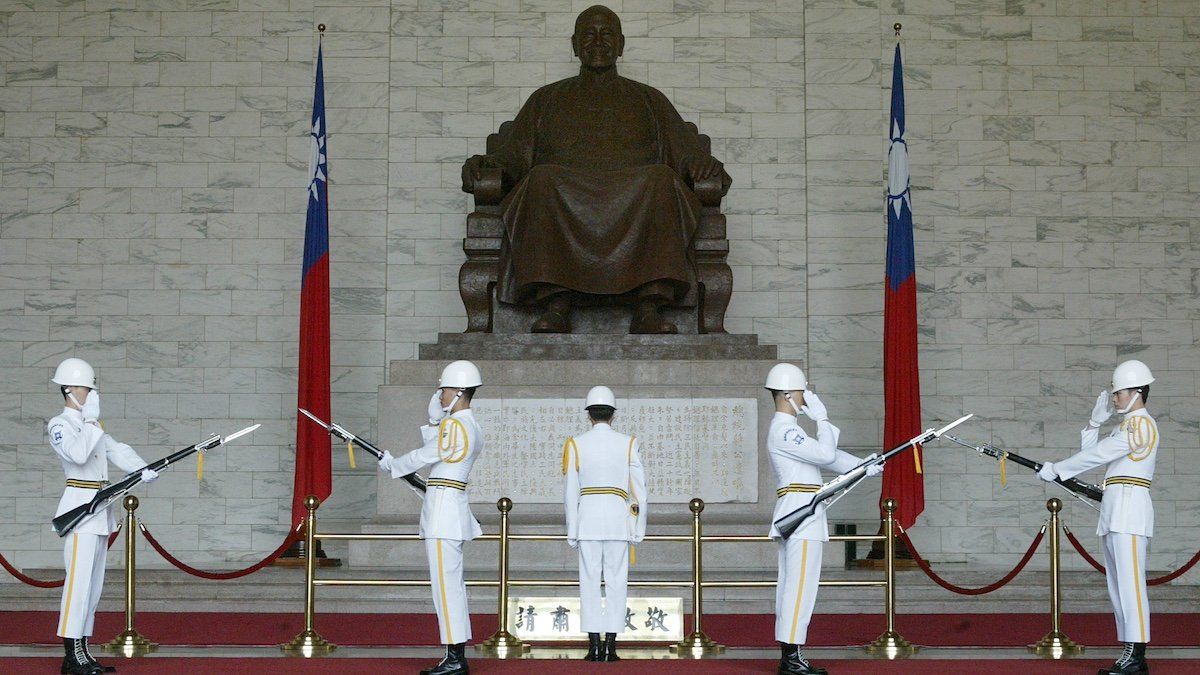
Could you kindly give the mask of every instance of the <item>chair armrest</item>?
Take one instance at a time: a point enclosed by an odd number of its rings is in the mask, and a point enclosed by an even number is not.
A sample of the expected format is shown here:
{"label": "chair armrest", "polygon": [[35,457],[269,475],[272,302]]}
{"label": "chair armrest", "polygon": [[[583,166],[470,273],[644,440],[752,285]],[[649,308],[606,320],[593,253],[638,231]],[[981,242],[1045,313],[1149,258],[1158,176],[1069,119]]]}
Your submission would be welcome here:
{"label": "chair armrest", "polygon": [[495,205],[500,203],[504,196],[504,189],[503,170],[499,168],[488,167],[481,170],[481,176],[479,180],[475,181],[472,192],[474,196],[476,205]]}
{"label": "chair armrest", "polygon": [[723,183],[721,175],[703,179],[694,182],[693,190],[703,206],[719,206],[723,195]]}

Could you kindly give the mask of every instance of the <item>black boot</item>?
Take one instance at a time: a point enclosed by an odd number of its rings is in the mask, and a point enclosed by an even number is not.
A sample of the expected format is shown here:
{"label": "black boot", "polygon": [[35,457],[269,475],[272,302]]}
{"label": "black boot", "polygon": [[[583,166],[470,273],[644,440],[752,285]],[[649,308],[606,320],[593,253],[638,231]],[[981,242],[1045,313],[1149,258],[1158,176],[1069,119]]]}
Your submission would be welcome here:
{"label": "black boot", "polygon": [[608,662],[613,662],[621,660],[616,651],[616,633],[609,632],[605,634],[604,654],[604,658],[600,660]]}
{"label": "black boot", "polygon": [[1148,675],[1149,668],[1145,658],[1146,643],[1138,643],[1126,642],[1124,651],[1114,664],[1110,668],[1098,670],[1098,675]]}
{"label": "black boot", "polygon": [[604,653],[599,633],[589,632],[588,634],[589,648],[584,660],[593,662],[603,660]]}
{"label": "black boot", "polygon": [[778,675],[828,675],[828,671],[823,668],[817,668],[811,665],[803,656],[798,645],[781,642],[781,658],[778,670]]}
{"label": "black boot", "polygon": [[103,672],[108,673],[115,672],[116,668],[113,666],[105,666],[99,663],[95,657],[90,652],[88,641],[89,636],[83,636],[81,639],[84,653],[90,663],[97,667],[101,668]]}
{"label": "black boot", "polygon": [[82,640],[70,638],[63,638],[65,654],[60,673],[64,675],[96,675],[104,672],[101,667],[90,662],[84,649]]}
{"label": "black boot", "polygon": [[431,669],[420,670],[420,675],[468,675],[469,669],[465,653],[466,642],[446,646],[446,654],[442,661]]}

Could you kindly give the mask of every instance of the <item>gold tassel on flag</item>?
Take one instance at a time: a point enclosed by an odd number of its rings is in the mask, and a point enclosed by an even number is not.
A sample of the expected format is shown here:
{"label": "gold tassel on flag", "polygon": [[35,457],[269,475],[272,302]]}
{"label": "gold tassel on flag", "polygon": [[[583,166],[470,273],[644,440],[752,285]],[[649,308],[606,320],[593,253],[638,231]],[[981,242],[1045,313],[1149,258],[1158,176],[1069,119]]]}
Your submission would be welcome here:
{"label": "gold tassel on flag", "polygon": [[348,457],[349,461],[349,465],[351,469],[356,469],[356,464],[353,450],[353,446],[352,442],[347,442]]}

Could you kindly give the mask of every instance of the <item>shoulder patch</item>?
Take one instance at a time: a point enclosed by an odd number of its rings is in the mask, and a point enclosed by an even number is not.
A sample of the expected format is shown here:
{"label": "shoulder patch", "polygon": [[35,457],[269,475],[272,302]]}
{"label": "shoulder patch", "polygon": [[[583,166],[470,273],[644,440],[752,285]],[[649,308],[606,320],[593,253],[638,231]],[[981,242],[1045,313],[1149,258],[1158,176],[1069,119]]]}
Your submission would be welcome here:
{"label": "shoulder patch", "polygon": [[62,425],[60,422],[51,426],[49,430],[49,435],[52,442],[57,443],[62,441],[63,436]]}
{"label": "shoulder patch", "polygon": [[796,426],[797,427],[791,427],[785,430],[783,436],[784,443],[791,443],[795,445],[800,445],[805,441],[807,437],[804,431],[800,427]]}

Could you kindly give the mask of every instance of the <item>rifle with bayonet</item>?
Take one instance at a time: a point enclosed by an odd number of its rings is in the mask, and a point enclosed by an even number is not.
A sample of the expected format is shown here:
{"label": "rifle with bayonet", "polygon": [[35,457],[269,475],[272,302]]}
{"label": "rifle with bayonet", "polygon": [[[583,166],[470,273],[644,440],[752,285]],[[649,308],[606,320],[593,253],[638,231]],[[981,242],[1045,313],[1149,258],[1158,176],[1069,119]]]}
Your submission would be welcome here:
{"label": "rifle with bayonet", "polygon": [[[359,437],[337,424],[332,422],[327,423],[305,409],[298,408],[299,412],[328,431],[333,436],[359,447],[374,456],[376,460],[384,459],[384,451],[380,449],[368,441]],[[423,498],[427,490],[426,479],[418,474],[412,473],[401,477],[417,495]]]}
{"label": "rifle with bayonet", "polygon": [[86,518],[101,511],[128,492],[142,481],[141,474],[146,468],[158,472],[197,452],[204,452],[227,443],[258,428],[261,424],[255,424],[224,437],[214,434],[200,442],[187,447],[149,464],[141,469],[130,473],[120,480],[99,490],[88,503],[79,506],[54,518],[52,524],[55,531],[61,538],[69,533]]}
{"label": "rifle with bayonet", "polygon": [[[973,449],[981,454],[995,459],[1001,462],[1008,460],[1037,472],[1041,470],[1043,464],[1014,453],[986,443],[976,444],[962,440],[952,435],[946,434],[945,438],[959,445]],[[1097,502],[1101,501],[1103,496],[1103,489],[1096,485],[1080,481],[1074,478],[1066,479],[1056,478],[1054,482],[1077,496],[1086,497]]]}
{"label": "rifle with bayonet", "polygon": [[827,502],[826,509],[865,479],[867,468],[875,464],[883,463],[889,458],[903,451],[917,446],[939,437],[949,430],[957,426],[973,416],[968,414],[939,429],[930,429],[874,458],[865,461],[854,468],[824,484],[813,496],[812,500],[803,506],[777,519],[774,524],[783,539],[787,539],[798,529],[814,516],[819,505]]}

